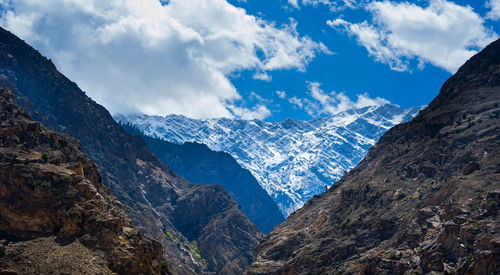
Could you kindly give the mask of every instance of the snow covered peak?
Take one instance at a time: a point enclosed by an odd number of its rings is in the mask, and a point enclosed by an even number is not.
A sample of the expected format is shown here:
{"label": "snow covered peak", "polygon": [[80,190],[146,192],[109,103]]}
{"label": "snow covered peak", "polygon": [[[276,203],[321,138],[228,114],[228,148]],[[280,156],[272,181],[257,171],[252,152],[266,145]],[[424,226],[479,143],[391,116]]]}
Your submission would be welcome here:
{"label": "snow covered peak", "polygon": [[117,120],[124,123],[131,123],[148,135],[176,143],[193,142],[203,143],[213,150],[228,152],[245,168],[251,171],[262,186],[276,202],[283,213],[288,215],[300,207],[311,197],[323,192],[342,176],[345,172],[353,168],[365,155],[370,147],[389,129],[395,125],[409,120],[415,116],[421,108],[415,107],[405,110],[396,105],[384,104],[347,110],[332,116],[307,121],[288,119],[281,122],[268,122],[256,120],[226,119],[193,119],[178,115],[170,115],[163,117],[142,115],[116,116]]}

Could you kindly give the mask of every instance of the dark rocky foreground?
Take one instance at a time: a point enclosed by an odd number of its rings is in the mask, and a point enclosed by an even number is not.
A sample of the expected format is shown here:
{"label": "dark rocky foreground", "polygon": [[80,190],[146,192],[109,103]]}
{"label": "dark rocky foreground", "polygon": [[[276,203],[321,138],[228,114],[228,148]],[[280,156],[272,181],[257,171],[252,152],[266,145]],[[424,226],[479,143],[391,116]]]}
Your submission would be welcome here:
{"label": "dark rocky foreground", "polygon": [[452,77],[444,84],[437,98],[411,122],[396,126],[384,135],[359,165],[345,176],[329,191],[308,201],[304,207],[289,217],[287,221],[272,231],[258,247],[256,259],[248,274],[500,274],[500,225],[498,213],[500,204],[500,40],[493,43],[471,59]]}
{"label": "dark rocky foreground", "polygon": [[[221,187],[210,185],[196,186],[189,183],[155,157],[151,152],[142,139],[129,135],[116,123],[106,109],[89,98],[75,84],[59,73],[51,61],[42,56],[34,49],[4,29],[0,29],[0,85],[11,89],[14,95],[14,100],[35,120],[53,130],[73,136],[81,142],[83,152],[95,163],[104,183],[125,207],[127,213],[135,224],[148,236],[161,242],[164,249],[166,265],[173,274],[202,274],[206,272],[215,272],[219,274],[235,274],[242,273],[252,261],[254,250],[263,234],[241,211],[238,206]],[[184,217],[178,213],[190,214]]]}
{"label": "dark rocky foreground", "polygon": [[31,120],[25,112],[12,101],[12,92],[0,88],[0,274],[107,274],[114,272],[121,274],[162,274],[162,249],[160,243],[147,238],[134,227],[126,216],[123,207],[101,182],[101,178],[95,165],[80,151],[78,142],[71,137],[51,131]]}

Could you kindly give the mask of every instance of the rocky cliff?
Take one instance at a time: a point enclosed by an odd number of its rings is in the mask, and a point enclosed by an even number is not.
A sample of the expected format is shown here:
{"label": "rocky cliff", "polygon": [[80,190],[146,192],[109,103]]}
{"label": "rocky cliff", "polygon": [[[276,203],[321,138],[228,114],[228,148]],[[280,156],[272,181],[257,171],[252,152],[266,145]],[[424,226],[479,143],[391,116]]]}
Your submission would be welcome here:
{"label": "rocky cliff", "polygon": [[[113,119],[107,110],[89,98],[75,84],[59,73],[51,61],[42,56],[35,50],[7,31],[0,28],[0,83],[12,89],[17,103],[36,120],[54,130],[68,134],[80,140],[83,150],[96,165],[104,182],[125,206],[130,217],[147,235],[163,243],[166,260],[175,274],[199,274],[205,271],[224,273],[224,270],[243,271],[252,260],[252,253],[262,235],[255,225],[251,223],[222,189],[209,186],[194,186],[186,181],[156,158],[141,139],[127,134]],[[190,226],[183,227],[184,222],[178,220],[179,207],[186,207],[185,201],[190,201],[189,206],[206,205],[203,214],[210,213],[203,227],[197,227],[198,232],[192,234]],[[225,242],[218,242],[214,239],[202,237],[204,232],[209,229],[227,239]],[[205,196],[197,196],[193,189],[210,194],[215,197]],[[192,209],[190,218],[197,220],[199,213]],[[212,255],[221,255],[223,250],[224,258],[217,258]],[[221,218],[226,216],[238,218],[233,220]]]}
{"label": "rocky cliff", "polygon": [[370,151],[363,161],[327,192],[312,199],[265,238],[258,248],[256,259],[248,274],[498,274],[500,270],[500,223],[498,215],[500,201],[500,40],[493,43],[471,59],[452,77],[444,84],[437,98],[411,122],[399,125],[388,131]]}
{"label": "rocky cliff", "polygon": [[121,274],[162,274],[162,249],[160,243],[147,238],[134,227],[126,216],[123,207],[101,182],[101,178],[95,165],[80,151],[78,142],[73,138],[48,130],[37,122],[32,121],[23,110],[13,102],[11,92],[0,88],[0,274],[58,274],[62,273],[83,274],[107,274],[114,272]]}
{"label": "rocky cliff", "polygon": [[177,144],[144,135],[140,130],[129,124],[122,124],[123,128],[132,135],[140,136],[152,151],[156,155],[166,164],[190,182],[194,184],[218,184],[222,186],[241,207],[241,210],[247,215],[250,220],[258,226],[261,231],[267,234],[277,225],[284,221],[284,218],[276,204],[261,186],[248,170],[242,168],[229,153],[213,151],[203,144],[189,142],[182,144]]}

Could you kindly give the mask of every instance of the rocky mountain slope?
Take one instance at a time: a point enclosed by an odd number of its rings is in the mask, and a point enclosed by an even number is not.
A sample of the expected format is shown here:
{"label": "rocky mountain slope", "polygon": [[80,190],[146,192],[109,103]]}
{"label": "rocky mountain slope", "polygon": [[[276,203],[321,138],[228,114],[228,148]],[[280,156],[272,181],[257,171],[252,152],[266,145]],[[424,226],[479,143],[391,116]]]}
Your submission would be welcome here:
{"label": "rocky mountain slope", "polygon": [[259,247],[255,261],[248,274],[498,274],[500,270],[500,220],[498,216],[500,205],[500,39],[490,45],[462,66],[459,71],[444,84],[437,98],[411,122],[399,125],[389,130],[369,152],[363,161],[327,192],[314,198],[266,237]]}
{"label": "rocky mountain slope", "polygon": [[134,228],[117,200],[101,182],[101,178],[96,167],[79,149],[79,143],[73,138],[46,129],[37,122],[32,121],[12,100],[12,92],[0,88],[0,274],[109,274],[113,272],[121,274],[162,274],[162,249],[160,243],[147,238]]}
{"label": "rocky mountain slope", "polygon": [[[36,120],[54,130],[68,134],[80,140],[84,152],[96,165],[104,182],[124,205],[130,217],[146,234],[160,241],[164,247],[166,260],[175,274],[201,274],[205,270],[222,274],[230,274],[241,273],[253,259],[253,251],[262,235],[254,224],[249,221],[236,204],[222,188],[209,185],[195,186],[187,182],[156,158],[140,138],[129,135],[115,122],[107,110],[90,99],[75,84],[59,73],[53,64],[35,50],[7,31],[0,28],[0,84],[12,89],[17,103]],[[191,216],[180,216],[184,211]],[[213,233],[217,238],[209,238]],[[223,243],[218,238],[224,238]]]}
{"label": "rocky mountain slope", "polygon": [[190,182],[194,184],[220,184],[231,196],[240,205],[242,210],[252,222],[256,224],[263,233],[267,234],[277,225],[284,221],[284,217],[279,210],[276,204],[261,186],[248,170],[242,168],[230,154],[222,152],[216,152],[210,149],[206,145],[188,142],[183,144],[176,144],[159,139],[146,136],[139,130],[131,125],[122,124],[122,127],[128,132],[133,135],[140,136],[146,143],[153,153],[157,156],[166,164]]}
{"label": "rocky mountain slope", "polygon": [[323,192],[343,175],[345,171],[352,169],[365,155],[368,150],[380,137],[388,129],[399,123],[407,121],[417,114],[420,108],[412,108],[405,110],[395,105],[385,104],[349,110],[330,117],[307,121],[294,120],[290,119],[282,122],[272,123],[257,120],[251,121],[231,119],[213,119],[197,120],[175,115],[160,117],[140,115],[116,116],[117,120],[135,125],[147,135],[180,144],[187,142],[195,142],[206,144],[210,149],[229,153],[245,168],[251,171],[261,185],[275,201],[284,215],[288,215],[303,205],[303,203],[315,195]]}

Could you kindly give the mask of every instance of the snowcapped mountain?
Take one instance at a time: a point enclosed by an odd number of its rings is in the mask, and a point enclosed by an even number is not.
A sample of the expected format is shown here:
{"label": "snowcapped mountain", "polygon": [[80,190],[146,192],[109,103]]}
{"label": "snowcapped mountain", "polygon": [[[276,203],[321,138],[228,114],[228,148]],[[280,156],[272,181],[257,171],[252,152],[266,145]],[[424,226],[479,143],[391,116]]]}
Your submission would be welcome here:
{"label": "snowcapped mountain", "polygon": [[131,123],[148,135],[176,143],[193,142],[203,143],[213,150],[226,152],[232,155],[239,164],[250,171],[278,205],[281,211],[287,216],[300,207],[311,197],[323,192],[342,176],[347,171],[353,168],[365,155],[370,147],[389,129],[395,125],[409,120],[415,116],[421,108],[415,107],[405,110],[396,105],[386,104],[379,106],[372,106],[344,111],[335,115],[308,121],[290,119],[280,122],[267,122],[256,120],[247,120],[220,118],[216,119],[192,119],[177,115],[169,115],[164,117],[141,115],[119,115],[114,118],[123,123]]}

